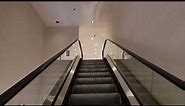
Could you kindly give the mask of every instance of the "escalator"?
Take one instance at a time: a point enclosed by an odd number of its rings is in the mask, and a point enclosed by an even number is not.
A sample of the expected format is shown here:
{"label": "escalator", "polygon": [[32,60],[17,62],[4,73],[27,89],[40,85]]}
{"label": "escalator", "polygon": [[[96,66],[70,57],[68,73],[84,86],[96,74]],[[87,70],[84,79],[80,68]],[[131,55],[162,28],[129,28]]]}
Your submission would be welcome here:
{"label": "escalator", "polygon": [[[79,40],[75,40],[74,42],[45,62],[17,83],[0,95],[0,105],[11,105],[15,104],[22,105],[30,105],[34,104],[41,105],[112,105],[110,106],[117,105],[129,105],[131,104],[125,93],[125,91],[120,83],[120,82],[107,59],[95,60],[83,60],[83,53],[81,49],[80,42]],[[78,50],[78,53],[75,53],[75,55],[69,56],[67,51],[75,50],[74,49]],[[33,96],[28,96],[33,94],[36,96],[32,98]],[[37,88],[32,89],[36,86]],[[26,98],[21,98],[27,96]]]}
{"label": "escalator", "polygon": [[122,92],[117,85],[116,80],[111,72],[111,70],[108,66],[105,60],[82,60],[79,65],[73,80],[70,88],[68,92],[68,96],[66,96],[66,101],[65,99],[64,105],[122,105],[129,104],[128,100],[125,100],[125,95],[120,92]]}
{"label": "escalator", "polygon": [[[65,48],[39,66],[30,73],[24,77],[19,81],[6,90],[0,95],[0,105],[57,105],[109,105],[113,106],[128,105],[148,105],[171,104],[185,104],[184,99],[178,99],[180,98],[184,98],[184,82],[151,63],[142,58],[138,56],[132,52],[122,47],[110,40],[106,40],[103,47],[102,54],[102,59],[97,60],[83,60],[83,53],[81,47],[80,41],[77,39]],[[76,50],[76,51],[73,55],[69,55],[70,51]],[[173,99],[176,97],[177,99]]]}

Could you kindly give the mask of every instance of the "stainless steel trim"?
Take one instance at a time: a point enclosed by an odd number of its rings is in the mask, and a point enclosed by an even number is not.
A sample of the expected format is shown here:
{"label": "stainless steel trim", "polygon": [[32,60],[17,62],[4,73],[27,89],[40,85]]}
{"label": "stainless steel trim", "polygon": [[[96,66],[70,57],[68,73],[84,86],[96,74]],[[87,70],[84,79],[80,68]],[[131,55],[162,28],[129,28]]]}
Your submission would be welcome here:
{"label": "stainless steel trim", "polygon": [[127,85],[125,81],[122,77],[118,70],[114,64],[114,59],[113,61],[109,55],[107,55],[106,58],[112,69],[115,75],[118,80],[118,82],[119,82],[127,97],[131,105],[140,105],[136,98],[133,94],[129,87]]}
{"label": "stainless steel trim", "polygon": [[70,84],[73,77],[75,71],[79,62],[80,58],[81,57],[77,56],[76,60],[72,67],[73,68],[69,68],[70,71],[68,76],[61,91],[55,103],[55,105],[62,105],[63,101],[65,97]]}
{"label": "stainless steel trim", "polygon": [[76,60],[77,56],[76,56],[69,65],[69,66],[66,71],[64,75],[61,75],[56,83],[52,89],[48,96],[45,100],[43,104],[44,105],[52,105],[52,104],[55,100],[56,98],[57,100],[56,96],[57,98],[58,91],[59,91],[61,86],[65,83],[65,78],[66,80],[68,75],[70,71],[70,69],[71,69],[73,65]]}

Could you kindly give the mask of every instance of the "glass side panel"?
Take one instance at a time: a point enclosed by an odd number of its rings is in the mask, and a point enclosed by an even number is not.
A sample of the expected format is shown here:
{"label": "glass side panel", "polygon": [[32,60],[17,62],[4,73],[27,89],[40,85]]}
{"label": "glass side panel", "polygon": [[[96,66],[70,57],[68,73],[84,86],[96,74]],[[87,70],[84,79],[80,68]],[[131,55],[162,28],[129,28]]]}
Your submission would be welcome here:
{"label": "glass side panel", "polygon": [[140,62],[135,59],[135,58],[132,57],[128,59],[115,60],[116,63],[121,62],[128,71],[133,75],[134,75],[134,77],[150,92],[151,92],[152,76],[152,70],[144,65]]}
{"label": "glass side panel", "polygon": [[130,84],[130,86],[137,95],[139,97],[140,101],[151,104],[157,102],[160,104],[185,104],[185,92],[177,86],[172,83],[150,68],[139,61],[135,58],[130,55],[125,51],[121,49],[121,48],[109,41],[108,40],[105,47],[104,56],[109,55],[115,62],[119,69],[121,74],[124,74],[128,83]]}
{"label": "glass side panel", "polygon": [[[58,89],[54,89],[57,90],[60,88],[55,86],[57,85],[56,84],[59,79],[62,81],[64,77],[63,77],[66,73],[67,75],[67,69],[74,58],[78,55],[80,55],[80,50],[78,42],[79,41],[75,42],[73,46],[72,46],[65,52],[56,60],[49,66],[38,76],[32,81],[7,103],[8,105],[13,104],[19,105],[23,104],[28,105],[42,105],[46,99],[53,89],[54,87]],[[55,91],[55,95],[56,93],[58,91]],[[52,98],[53,98],[52,96],[51,100],[52,102]]]}
{"label": "glass side panel", "polygon": [[[123,59],[123,55],[125,55],[123,53],[125,52],[114,44],[108,41],[107,41],[104,52],[104,56],[108,55],[107,54],[113,59]],[[126,58],[126,57],[125,56],[125,58]]]}
{"label": "glass side panel", "polygon": [[180,88],[175,85],[167,80],[163,77],[158,74],[159,73],[153,72],[153,77],[152,90],[152,94],[159,102],[160,103],[163,105],[185,105],[185,91],[184,91]]}

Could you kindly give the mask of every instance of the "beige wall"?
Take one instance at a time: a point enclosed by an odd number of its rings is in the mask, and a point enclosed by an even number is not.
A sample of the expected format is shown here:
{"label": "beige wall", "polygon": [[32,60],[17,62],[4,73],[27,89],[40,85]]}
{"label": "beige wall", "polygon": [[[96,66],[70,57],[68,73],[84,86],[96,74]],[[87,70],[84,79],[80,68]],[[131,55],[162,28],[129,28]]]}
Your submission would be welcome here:
{"label": "beige wall", "polygon": [[184,44],[185,38],[185,29],[184,31],[185,25],[185,3],[180,3],[176,2],[170,3],[155,2],[151,3],[143,2],[128,2],[120,3],[113,3],[110,13],[110,18],[111,16],[109,27],[109,33],[112,37],[113,40],[144,58],[157,65],[174,75],[183,80],[185,80],[185,71],[184,73],[185,65],[185,54],[184,56],[185,48]]}
{"label": "beige wall", "polygon": [[[62,27],[58,28],[54,27],[48,27],[46,28],[35,11],[29,3],[22,2],[18,3],[7,3],[3,2],[5,3],[0,3],[0,85],[1,83],[0,89],[0,93],[3,92],[36,68],[42,63],[61,50],[73,41],[78,38],[79,31],[78,27]],[[30,85],[20,92],[16,97],[11,100],[8,104],[42,104],[43,96],[42,92],[45,92],[44,88],[40,85],[44,84],[45,79],[39,77],[31,82]]]}
{"label": "beige wall", "polygon": [[54,55],[58,52],[60,51],[68,45],[78,38],[79,34],[79,27],[73,26],[75,27],[47,27],[45,31],[45,59],[47,59]]}
{"label": "beige wall", "polygon": [[0,85],[1,83],[0,89],[0,93],[1,93],[6,89],[22,78],[24,76],[37,67],[42,61],[43,48],[44,36],[44,26],[40,19],[29,3],[9,3],[3,2],[1,3],[0,4]]}
{"label": "beige wall", "polygon": [[[85,26],[87,27],[80,27],[79,32],[79,38],[81,42],[82,46],[84,59],[101,59],[102,56],[101,53],[104,41],[107,37],[108,37],[106,28],[104,27],[95,27],[91,26],[89,27]],[[93,40],[91,39],[92,37],[93,39]],[[96,35],[95,37],[93,36]]]}
{"label": "beige wall", "polygon": [[[46,28],[35,11],[29,3],[22,2],[18,3],[12,3],[14,2],[9,3],[3,2],[5,3],[0,3],[0,85],[1,83],[0,89],[0,93],[3,92],[36,68],[42,63],[61,50],[73,41],[78,38],[79,31],[79,27],[48,27]],[[44,88],[39,85],[44,84],[45,79],[38,77],[36,80],[32,81],[32,83],[19,93],[16,97],[11,100],[8,104],[42,104],[43,98],[42,91],[43,93]]]}
{"label": "beige wall", "polygon": [[[160,3],[155,2],[151,3],[152,2],[126,2],[122,3],[114,3],[111,8],[110,14],[110,18],[108,28],[109,33],[114,41],[127,48],[142,57],[160,67],[179,78],[185,81],[185,54],[184,56],[185,48],[184,44],[185,38],[185,29],[184,31],[185,25],[185,3],[172,2],[174,3],[166,2],[165,3],[159,2]],[[185,95],[184,91],[158,74],[153,71],[152,78],[152,86],[151,93],[156,100],[161,104],[184,104],[184,99]],[[143,79],[151,77],[148,70],[144,70],[139,77],[135,77],[139,79],[143,85],[148,85],[146,84],[151,82],[148,80],[140,80],[142,78]],[[137,73],[138,70],[132,70],[132,72]],[[145,87],[150,91],[150,87]]]}

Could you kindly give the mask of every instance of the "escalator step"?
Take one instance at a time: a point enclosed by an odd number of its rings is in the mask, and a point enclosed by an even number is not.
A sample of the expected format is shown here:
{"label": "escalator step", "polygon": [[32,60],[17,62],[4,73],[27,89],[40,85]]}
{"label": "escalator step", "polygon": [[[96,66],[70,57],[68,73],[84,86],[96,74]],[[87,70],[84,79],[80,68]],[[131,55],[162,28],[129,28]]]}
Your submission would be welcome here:
{"label": "escalator step", "polygon": [[101,60],[84,60],[80,63],[83,64],[98,64],[105,63],[105,61]]}
{"label": "escalator step", "polygon": [[97,65],[91,64],[93,65],[80,65],[80,68],[103,68],[108,66],[106,65]]}
{"label": "escalator step", "polygon": [[71,94],[69,97],[69,99],[68,104],[71,105],[104,105],[117,104],[121,104],[121,98],[119,93],[98,93],[96,94]]}
{"label": "escalator step", "polygon": [[104,60],[84,60],[81,62],[86,63],[98,62],[104,62]]}
{"label": "escalator step", "polygon": [[109,71],[109,67],[107,67],[106,62],[103,60],[82,60],[75,76],[76,77],[74,80],[72,88],[70,88],[70,92],[67,99],[68,105],[112,105],[110,106],[117,105],[121,105],[122,103],[121,99],[121,95],[118,91],[117,87],[111,74]]}
{"label": "escalator step", "polygon": [[78,73],[77,76],[79,78],[85,78],[98,77],[110,77],[111,76],[110,72],[90,72],[92,73],[88,72],[86,73]]}
{"label": "escalator step", "polygon": [[90,63],[81,63],[81,65],[103,65],[107,63],[103,62],[90,62],[92,63],[88,62]]}
{"label": "escalator step", "polygon": [[110,70],[107,68],[79,68],[79,72],[104,72]]}
{"label": "escalator step", "polygon": [[112,93],[116,92],[116,85],[114,84],[89,84],[85,85],[74,85],[72,89],[72,93],[76,94],[89,93]]}
{"label": "escalator step", "polygon": [[76,84],[110,84],[114,83],[113,79],[110,77],[100,77],[102,78],[98,77],[96,78],[76,78],[75,83]]}

